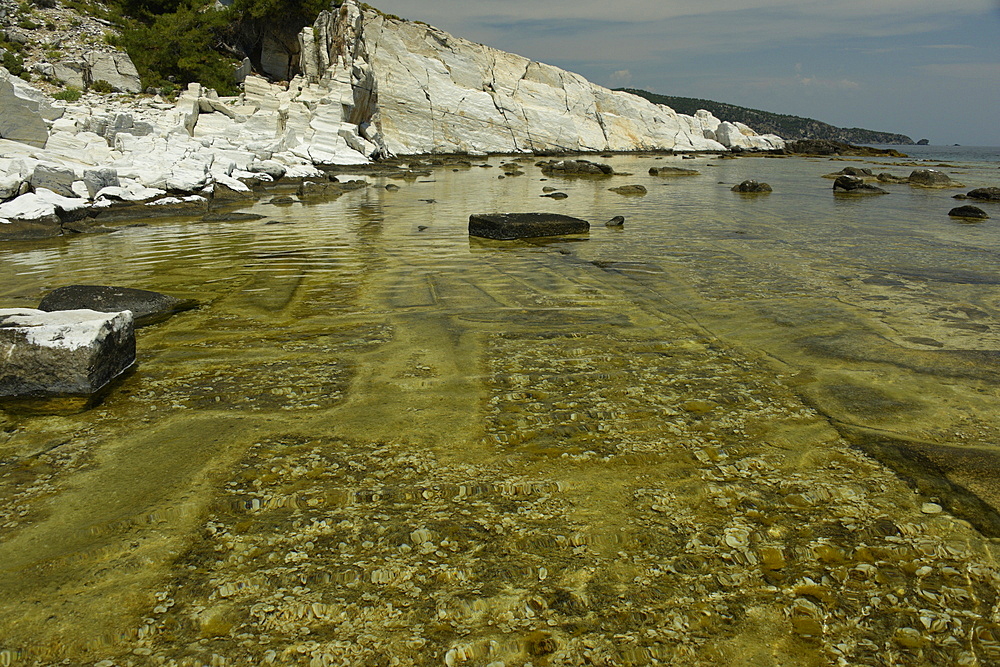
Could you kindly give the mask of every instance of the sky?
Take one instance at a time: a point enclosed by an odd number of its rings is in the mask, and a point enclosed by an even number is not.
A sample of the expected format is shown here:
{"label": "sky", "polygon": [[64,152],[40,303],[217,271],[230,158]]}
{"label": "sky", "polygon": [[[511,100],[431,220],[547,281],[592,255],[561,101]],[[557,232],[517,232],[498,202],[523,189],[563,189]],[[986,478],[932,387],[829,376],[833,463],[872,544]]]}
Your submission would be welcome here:
{"label": "sky", "polygon": [[407,19],[424,21],[454,35],[575,72],[602,86],[639,88],[662,94],[699,98],[816,119],[834,125],[900,133],[938,145],[954,144],[1000,146],[1000,0],[605,0],[369,0],[378,9]]}

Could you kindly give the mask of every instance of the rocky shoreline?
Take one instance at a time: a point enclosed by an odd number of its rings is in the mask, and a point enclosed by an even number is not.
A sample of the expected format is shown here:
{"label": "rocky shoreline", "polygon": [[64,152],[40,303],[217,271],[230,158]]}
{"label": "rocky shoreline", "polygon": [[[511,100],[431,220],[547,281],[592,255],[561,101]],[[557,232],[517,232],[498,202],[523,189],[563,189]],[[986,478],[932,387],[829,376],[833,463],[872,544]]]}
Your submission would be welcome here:
{"label": "rocky shoreline", "polygon": [[[333,12],[323,11],[313,26],[301,30],[299,74],[283,85],[240,71],[242,94],[224,98],[194,83],[175,99],[136,94],[138,80],[125,53],[104,54],[118,65],[82,74],[82,85],[100,75],[114,89],[128,91],[104,95],[88,92],[76,102],[59,100],[0,67],[0,238],[43,236],[88,229],[66,226],[103,217],[106,210],[143,204],[143,213],[252,197],[252,189],[282,180],[322,178],[330,165],[367,165],[397,156],[432,154],[486,155],[653,151],[691,152],[708,151],[781,150],[785,142],[774,135],[758,135],[746,126],[721,121],[705,111],[687,117],[633,95],[596,86],[576,74],[457,38],[424,24],[389,17],[365,5],[348,0]],[[34,63],[35,71],[58,75],[51,63]]]}

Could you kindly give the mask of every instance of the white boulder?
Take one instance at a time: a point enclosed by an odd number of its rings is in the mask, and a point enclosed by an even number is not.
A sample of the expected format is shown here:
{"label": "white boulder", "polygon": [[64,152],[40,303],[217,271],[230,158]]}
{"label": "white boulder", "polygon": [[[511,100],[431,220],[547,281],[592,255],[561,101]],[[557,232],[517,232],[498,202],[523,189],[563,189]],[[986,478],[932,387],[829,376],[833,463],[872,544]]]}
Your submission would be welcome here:
{"label": "white boulder", "polygon": [[136,93],[142,90],[139,74],[128,55],[120,51],[99,51],[95,50],[84,53],[84,61],[86,65],[86,77],[88,85],[103,80],[119,91]]}
{"label": "white boulder", "polygon": [[49,134],[45,120],[56,120],[63,112],[53,107],[42,93],[18,77],[12,75],[4,68],[0,66],[0,138],[8,139],[34,146],[41,147],[45,145]]}

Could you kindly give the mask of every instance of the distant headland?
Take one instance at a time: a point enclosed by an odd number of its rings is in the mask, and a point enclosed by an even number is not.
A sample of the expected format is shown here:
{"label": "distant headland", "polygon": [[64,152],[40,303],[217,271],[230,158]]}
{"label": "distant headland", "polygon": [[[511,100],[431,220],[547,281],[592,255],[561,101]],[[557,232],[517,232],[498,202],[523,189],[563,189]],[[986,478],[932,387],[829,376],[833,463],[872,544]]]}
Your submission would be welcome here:
{"label": "distant headland", "polygon": [[621,88],[616,90],[630,93],[646,99],[654,103],[668,106],[682,114],[692,114],[702,108],[715,116],[748,125],[759,132],[777,135],[786,140],[819,139],[855,144],[875,144],[914,145],[913,139],[902,134],[875,131],[859,128],[841,128],[813,119],[771,112],[702,99],[662,95],[639,89]]}

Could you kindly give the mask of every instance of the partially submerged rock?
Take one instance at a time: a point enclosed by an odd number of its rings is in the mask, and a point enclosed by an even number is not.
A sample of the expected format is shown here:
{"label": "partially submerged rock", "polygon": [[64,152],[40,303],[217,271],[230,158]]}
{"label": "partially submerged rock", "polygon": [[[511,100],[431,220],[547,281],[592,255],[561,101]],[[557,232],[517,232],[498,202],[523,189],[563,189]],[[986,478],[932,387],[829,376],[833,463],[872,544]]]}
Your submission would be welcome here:
{"label": "partially submerged rock", "polygon": [[823,139],[804,139],[786,142],[784,149],[787,153],[811,155],[847,155],[869,157],[877,156],[882,157],[907,157],[907,155],[893,149],[880,149],[867,146],[860,146],[838,141]]}
{"label": "partially submerged rock", "polygon": [[634,184],[632,185],[628,185],[611,188],[608,190],[618,194],[625,195],[644,195],[648,193],[646,187],[640,184]]}
{"label": "partially submerged rock", "polygon": [[615,216],[606,222],[604,226],[611,227],[623,227],[625,220],[624,216]]}
{"label": "partially submerged rock", "polygon": [[961,185],[956,183],[947,175],[939,171],[931,169],[919,169],[911,172],[908,181],[911,185],[915,185],[923,187],[957,187]]}
{"label": "partially submerged rock", "polygon": [[204,222],[235,222],[254,221],[264,219],[266,216],[260,214],[241,212],[224,212],[222,213],[212,213],[205,215],[200,219]]}
{"label": "partially submerged rock", "polygon": [[701,174],[698,170],[676,167],[669,167],[651,167],[648,172],[650,175],[670,177],[677,176],[693,176]]}
{"label": "partially submerged rock", "polygon": [[837,172],[824,176],[828,178],[836,178],[842,175],[849,175],[864,178],[873,178],[874,175],[871,169],[862,167],[848,166]]}
{"label": "partially submerged rock", "polygon": [[836,193],[861,194],[887,194],[887,191],[870,184],[865,183],[864,179],[856,176],[844,175],[839,177],[834,181],[833,190]]}
{"label": "partially submerged rock", "polygon": [[978,220],[989,219],[990,216],[984,211],[976,206],[968,205],[964,205],[951,209],[949,212],[948,216],[969,219],[976,219]]}
{"label": "partially submerged rock", "polygon": [[1000,201],[1000,187],[987,187],[983,188],[977,188],[967,193],[967,197],[973,199],[985,201]]}
{"label": "partially submerged rock", "polygon": [[756,181],[757,180],[748,179],[731,188],[731,191],[746,194],[760,194],[773,192],[769,184]]}
{"label": "partially submerged rock", "polygon": [[609,165],[600,163],[596,163],[582,159],[567,159],[563,160],[542,161],[536,164],[541,168],[543,174],[559,176],[603,176],[615,174],[613,168]]}
{"label": "partially submerged rock", "polygon": [[67,396],[88,396],[96,393],[134,364],[136,348],[132,313],[127,311],[109,313],[83,309],[54,312],[23,309],[0,309],[0,348],[5,352],[0,367],[0,399],[22,399]]}
{"label": "partially submerged rock", "polygon": [[590,226],[586,220],[560,214],[544,213],[512,213],[508,214],[474,214],[469,217],[469,235],[478,237],[499,240],[510,240],[522,238],[543,237],[587,233]]}
{"label": "partially submerged rock", "polygon": [[124,287],[87,285],[72,285],[58,288],[44,297],[39,305],[39,311],[66,311],[82,309],[105,312],[131,311],[136,328],[162,321],[177,313],[197,307],[197,302],[189,299],[180,299],[153,291]]}
{"label": "partially submerged rock", "polygon": [[341,182],[335,178],[325,181],[303,181],[299,187],[297,193],[300,198],[311,198],[334,197],[338,196],[348,191],[366,187],[370,184],[364,180],[353,180]]}

